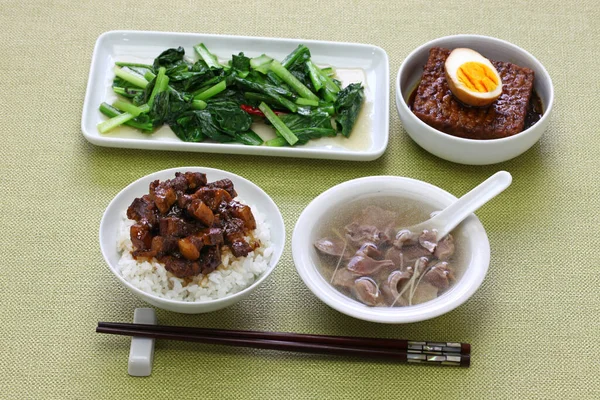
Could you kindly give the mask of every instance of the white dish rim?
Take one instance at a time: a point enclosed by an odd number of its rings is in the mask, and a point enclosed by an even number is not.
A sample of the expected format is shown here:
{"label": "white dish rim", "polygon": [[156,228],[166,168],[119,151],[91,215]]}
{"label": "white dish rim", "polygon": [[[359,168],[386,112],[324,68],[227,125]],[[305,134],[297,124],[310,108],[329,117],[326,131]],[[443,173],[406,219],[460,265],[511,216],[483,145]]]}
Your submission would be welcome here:
{"label": "white dish rim", "polygon": [[[389,140],[389,124],[390,86],[389,57],[384,49],[376,45],[356,43],[286,38],[258,37],[238,35],[233,35],[135,30],[113,30],[102,33],[98,38],[94,47],[82,113],[81,127],[83,135],[89,142],[99,146],[152,150],[187,151],[228,154],[257,155],[359,161],[371,161],[380,157],[386,150]],[[247,146],[238,144],[199,143],[146,141],[138,139],[117,138],[105,137],[100,136],[96,129],[91,129],[89,120],[97,111],[97,105],[92,103],[93,92],[92,88],[94,80],[102,73],[99,67],[103,42],[114,36],[145,35],[157,37],[180,37],[185,38],[196,37],[200,42],[203,38],[222,40],[247,40],[272,41],[297,45],[303,43],[310,47],[311,44],[330,45],[339,47],[372,49],[377,52],[383,64],[383,72],[381,77],[382,83],[377,85],[384,89],[384,94],[373,93],[373,108],[381,114],[381,132],[377,132],[372,128],[372,141],[376,135],[381,135],[380,141],[373,143],[370,149],[361,151],[340,149],[334,150],[315,147],[301,148],[282,148],[263,146]]]}

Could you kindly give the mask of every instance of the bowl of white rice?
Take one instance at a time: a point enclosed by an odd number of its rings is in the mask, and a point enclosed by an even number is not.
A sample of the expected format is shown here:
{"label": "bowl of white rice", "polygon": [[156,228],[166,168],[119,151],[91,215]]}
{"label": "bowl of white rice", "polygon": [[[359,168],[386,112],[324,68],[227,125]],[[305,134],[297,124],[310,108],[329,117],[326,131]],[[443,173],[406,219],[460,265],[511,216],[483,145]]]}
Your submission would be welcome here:
{"label": "bowl of white rice", "polygon": [[[231,305],[245,298],[266,280],[277,264],[282,254],[285,242],[285,229],[283,219],[278,208],[271,198],[259,187],[246,179],[227,171],[201,167],[181,167],[160,171],[143,177],[124,188],[109,204],[101,220],[99,236],[101,252],[110,269],[121,283],[144,301],[154,306],[171,311],[189,314],[211,312]],[[148,193],[149,184],[154,181],[172,179],[176,172],[200,172],[206,174],[208,182],[224,179],[231,179],[238,194],[235,200],[250,206],[256,222],[256,229],[250,234],[252,241],[261,244],[245,257],[235,257],[225,246],[221,252],[221,264],[212,272],[185,279],[178,278],[165,269],[165,266],[154,258],[137,260],[132,256],[133,247],[130,237],[130,228],[134,221],[127,219],[126,210],[134,199]]]}

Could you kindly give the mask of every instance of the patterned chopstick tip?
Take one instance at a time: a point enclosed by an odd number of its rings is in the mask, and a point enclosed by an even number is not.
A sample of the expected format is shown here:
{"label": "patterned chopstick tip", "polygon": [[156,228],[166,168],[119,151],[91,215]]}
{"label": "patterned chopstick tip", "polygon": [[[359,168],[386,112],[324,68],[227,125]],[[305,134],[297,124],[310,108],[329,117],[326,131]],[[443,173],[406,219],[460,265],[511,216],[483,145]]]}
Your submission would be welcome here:
{"label": "patterned chopstick tip", "polygon": [[408,341],[407,362],[414,363],[434,364],[439,365],[468,367],[470,364],[470,345],[466,344],[451,342],[426,342]]}

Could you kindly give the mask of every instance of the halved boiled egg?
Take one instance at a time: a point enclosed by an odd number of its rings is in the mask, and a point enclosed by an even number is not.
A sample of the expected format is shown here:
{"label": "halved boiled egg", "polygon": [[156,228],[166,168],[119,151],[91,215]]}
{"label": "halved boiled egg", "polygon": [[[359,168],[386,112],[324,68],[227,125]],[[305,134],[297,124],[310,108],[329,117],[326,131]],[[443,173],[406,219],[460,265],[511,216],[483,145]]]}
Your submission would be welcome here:
{"label": "halved boiled egg", "polygon": [[476,51],[466,48],[457,48],[452,51],[445,62],[445,74],[448,85],[453,94],[462,102],[468,105],[475,106],[487,106],[494,102],[502,93],[502,82],[498,72],[491,62]]}

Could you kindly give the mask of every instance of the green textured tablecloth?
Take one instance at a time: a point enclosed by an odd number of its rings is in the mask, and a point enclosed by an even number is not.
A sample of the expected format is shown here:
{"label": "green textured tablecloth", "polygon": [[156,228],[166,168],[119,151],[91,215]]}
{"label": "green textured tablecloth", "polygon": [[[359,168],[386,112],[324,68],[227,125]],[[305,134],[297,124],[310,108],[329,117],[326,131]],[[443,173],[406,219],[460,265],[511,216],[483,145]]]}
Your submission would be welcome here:
{"label": "green textured tablecloth", "polygon": [[[28,1],[0,0],[0,399],[185,398],[190,392],[197,398],[426,398],[430,399],[501,398],[600,398],[600,252],[600,195],[598,50],[600,7],[596,0],[530,2],[422,1],[210,1]],[[158,311],[160,323],[229,328],[462,341],[473,345],[473,363],[470,369],[432,367],[158,341],[152,377],[135,379],[127,375],[128,339],[93,333],[98,320],[130,321],[134,307],[145,306],[119,284],[102,259],[97,240],[100,217],[111,198],[133,180],[157,170],[191,164],[226,169],[254,181],[273,197],[283,213],[289,236],[302,209],[323,190],[348,179],[370,175],[392,174],[426,180],[459,196],[500,168],[512,172],[515,183],[504,193],[477,213],[488,232],[493,257],[485,283],[467,303],[447,315],[422,323],[388,326],[355,320],[330,309],[310,293],[296,273],[288,246],[272,277],[251,298],[221,312],[192,316]],[[471,167],[448,163],[423,151],[404,133],[391,98],[389,147],[381,159],[366,163],[99,148],[86,142],[80,131],[81,112],[94,42],[102,32],[116,29],[151,30],[252,35],[370,43],[383,47],[389,53],[392,88],[401,60],[419,44],[448,34],[475,33],[499,37],[527,49],[545,65],[554,81],[556,100],[550,127],[539,143],[521,157],[497,166]],[[282,172],[293,166],[293,179]]]}

